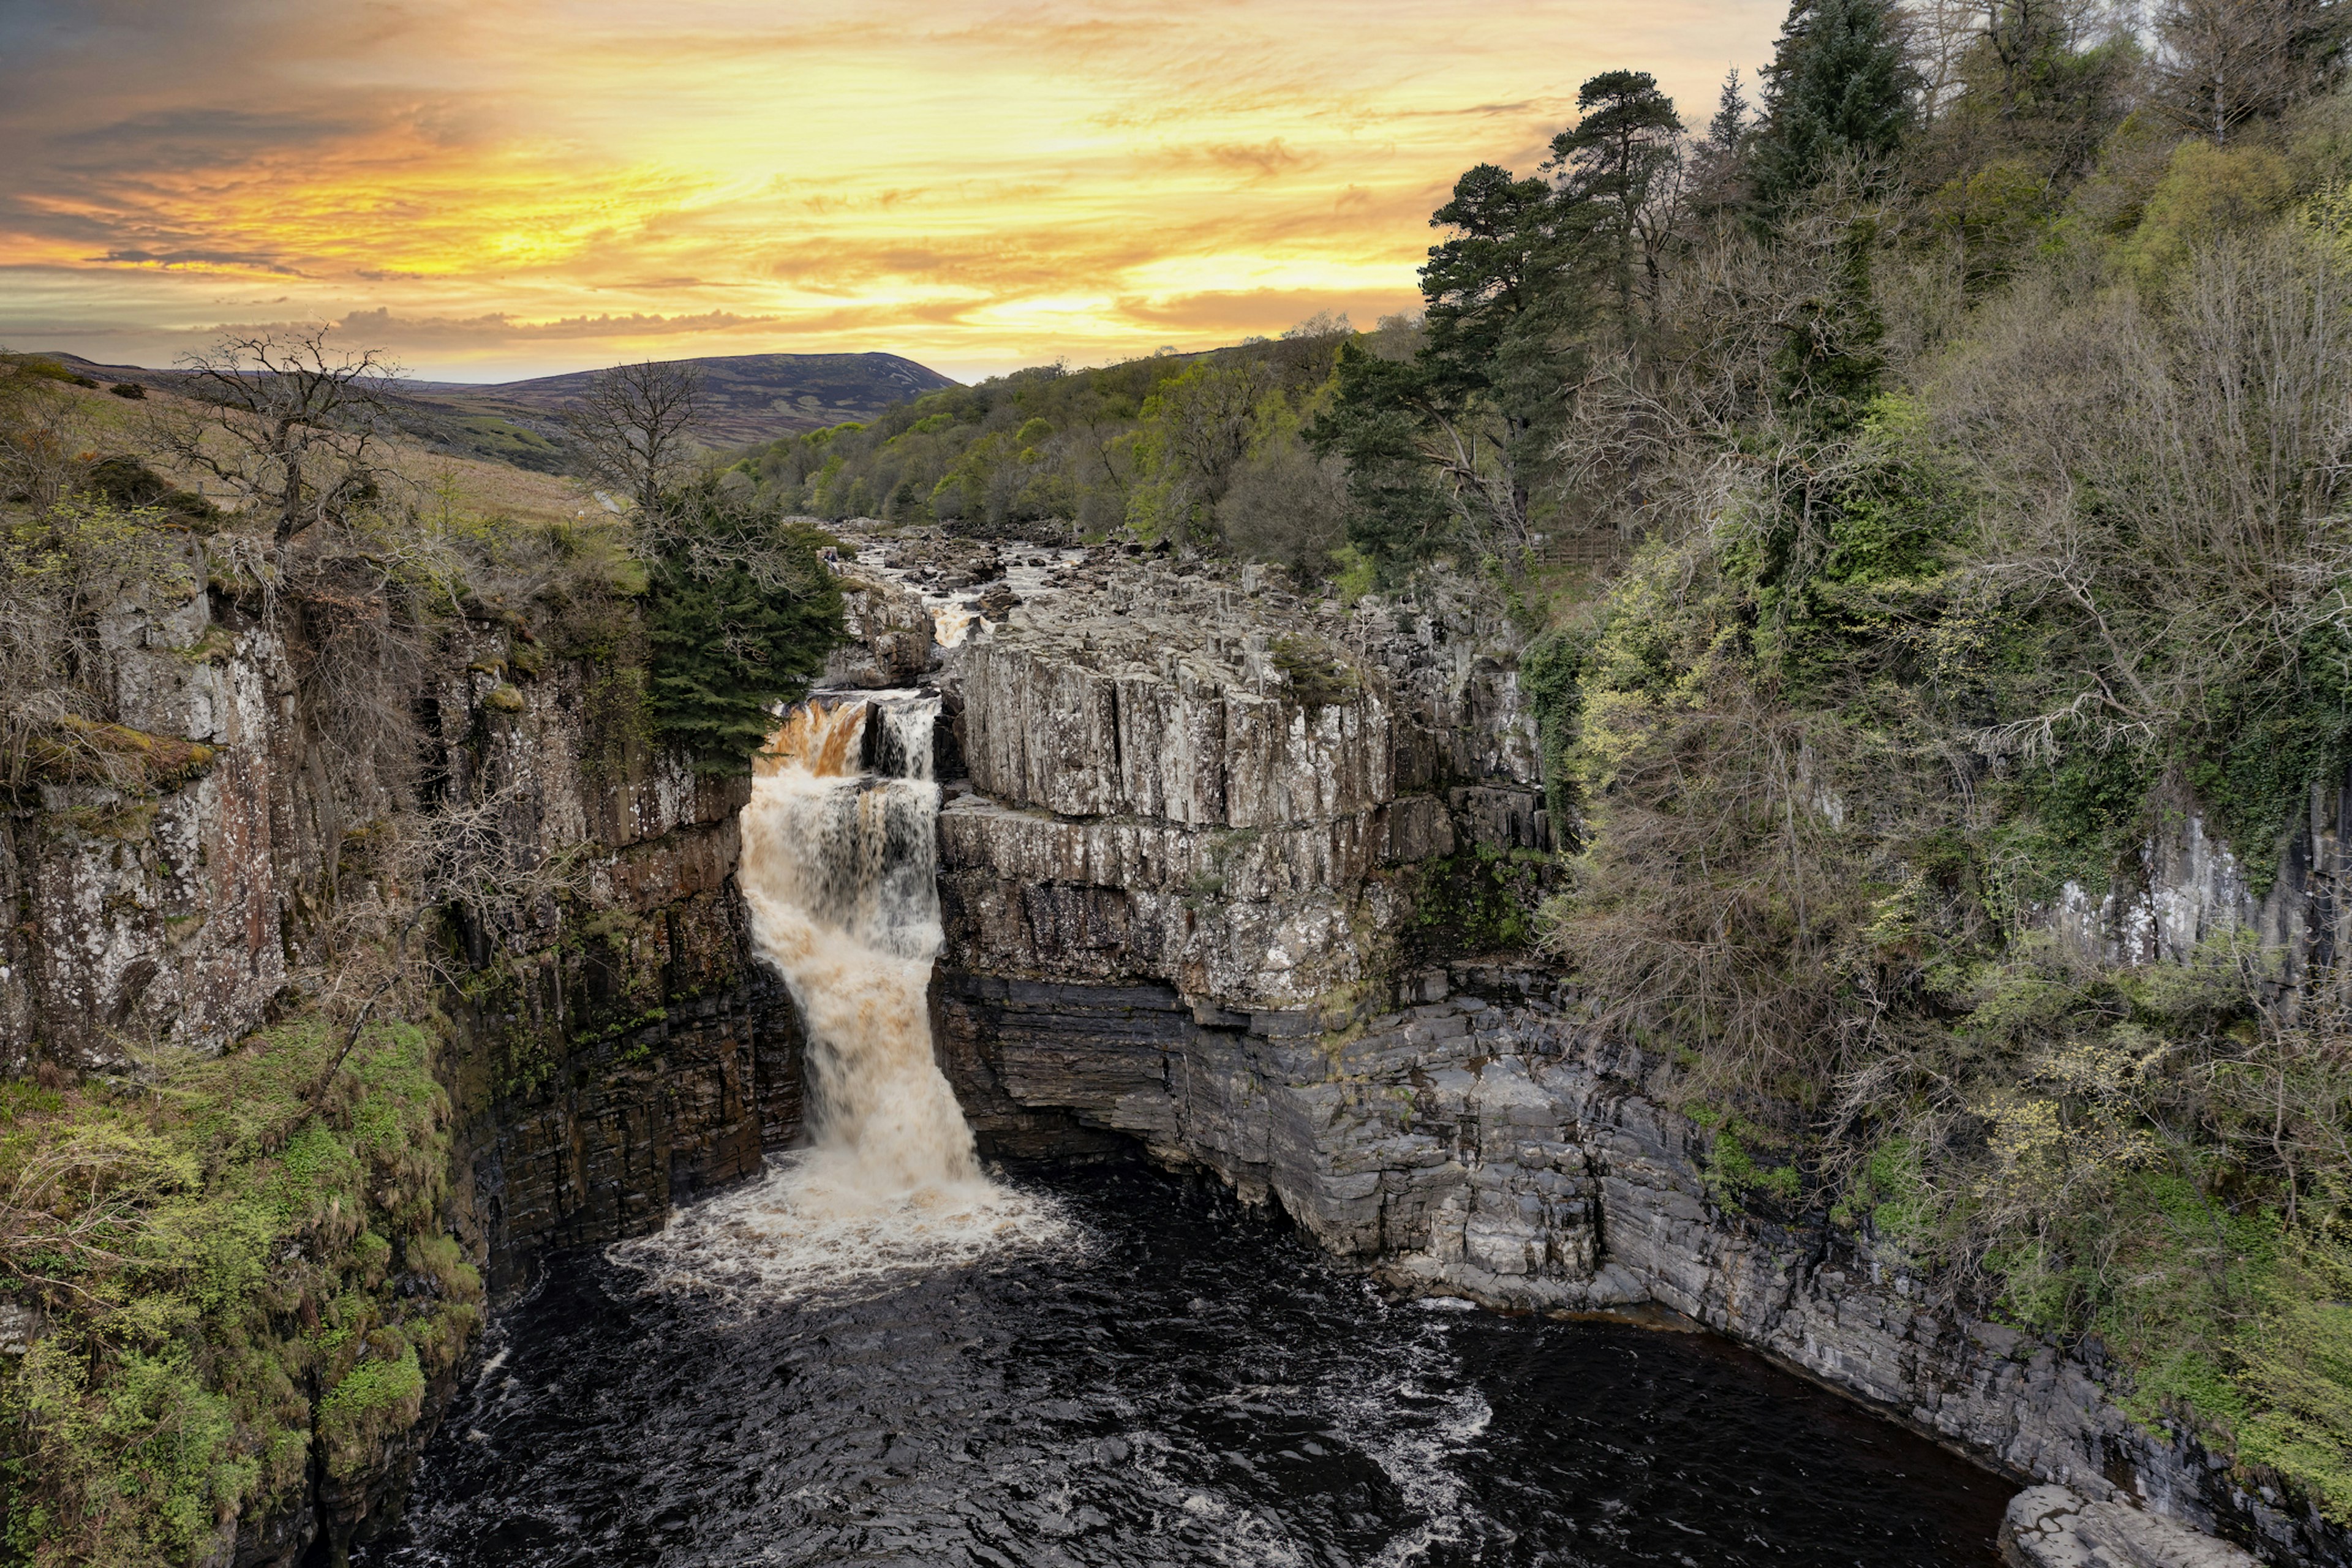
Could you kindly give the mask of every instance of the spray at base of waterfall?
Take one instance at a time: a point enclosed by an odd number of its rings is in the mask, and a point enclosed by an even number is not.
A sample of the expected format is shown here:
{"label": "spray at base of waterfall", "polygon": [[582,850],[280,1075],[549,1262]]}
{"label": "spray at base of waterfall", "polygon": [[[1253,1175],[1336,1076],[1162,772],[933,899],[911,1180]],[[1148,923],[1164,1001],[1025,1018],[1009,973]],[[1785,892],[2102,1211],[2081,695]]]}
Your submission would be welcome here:
{"label": "spray at base of waterfall", "polygon": [[[906,1271],[966,1265],[1001,1248],[1066,1244],[1077,1233],[1052,1204],[992,1183],[980,1169],[971,1132],[933,1055],[927,988],[941,936],[936,883],[937,784],[931,781],[931,734],[940,702],[917,693],[876,693],[856,699],[814,699],[789,712],[756,770],[752,798],[742,813],[743,852],[738,873],[759,953],[784,977],[805,1024],[814,1148],[773,1158],[759,1182],[680,1210],[658,1235],[615,1245],[607,1256],[665,1284],[772,1298],[872,1283]],[[870,752],[880,772],[862,770]]]}
{"label": "spray at base of waterfall", "polygon": [[759,1180],[680,1209],[660,1233],[615,1244],[606,1257],[646,1276],[648,1285],[765,1302],[821,1295],[853,1298],[888,1288],[898,1277],[971,1265],[992,1256],[1080,1247],[1085,1233],[1052,1200],[998,1184],[984,1175],[905,1191],[874,1186],[860,1163],[845,1151],[814,1148],[772,1155]]}

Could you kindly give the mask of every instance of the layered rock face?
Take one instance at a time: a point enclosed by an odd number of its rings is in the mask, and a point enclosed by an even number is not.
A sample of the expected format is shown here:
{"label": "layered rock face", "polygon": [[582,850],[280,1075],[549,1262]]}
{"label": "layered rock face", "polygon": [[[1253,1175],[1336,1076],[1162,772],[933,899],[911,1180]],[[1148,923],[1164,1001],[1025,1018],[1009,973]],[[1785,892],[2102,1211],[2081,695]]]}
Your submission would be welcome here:
{"label": "layered rock face", "polygon": [[1661,1063],[1596,1031],[1552,977],[1472,961],[1433,969],[1413,937],[1430,918],[1428,873],[1464,853],[1491,863],[1549,847],[1532,730],[1505,637],[1482,637],[1459,616],[1317,606],[1130,563],[1029,604],[948,660],[942,675],[968,778],[942,808],[940,842],[948,943],[934,996],[940,1052],[985,1147],[1008,1155],[1071,1155],[1136,1141],[1164,1164],[1210,1171],[1254,1201],[1274,1201],[1322,1244],[1408,1289],[1457,1293],[1499,1306],[1566,1311],[1662,1304],[1764,1351],[2023,1478],[2062,1482],[2095,1503],[2143,1506],[2253,1543],[2275,1563],[2352,1563],[2340,1530],[2234,1485],[2194,1444],[2143,1431],[2107,1398],[2097,1364],[1927,1301],[1902,1259],[1815,1215],[1779,1219],[1708,1184],[1709,1132],[1663,1104]]}
{"label": "layered rock face", "polygon": [[[542,899],[491,931],[467,931],[466,959],[483,979],[469,999],[450,998],[463,1026],[446,1062],[479,1184],[475,1238],[495,1279],[509,1278],[539,1246],[599,1239],[659,1222],[674,1194],[756,1170],[762,1147],[798,1130],[797,1030],[781,990],[747,962],[732,882],[744,783],[698,778],[681,759],[612,742],[597,731],[599,669],[542,659],[513,627],[475,621],[457,630],[409,694],[423,729],[423,790],[440,799],[488,802],[496,819],[489,837],[515,877],[562,858],[585,921]],[[122,1070],[132,1041],[215,1052],[301,1000],[296,984],[317,960],[343,880],[380,875],[370,844],[394,808],[394,789],[359,753],[375,740],[365,721],[302,689],[320,659],[289,606],[257,606],[203,586],[193,558],[186,588],[113,608],[101,626],[127,756],[170,764],[113,782],[43,784],[42,812],[0,820],[0,894],[20,915],[0,930],[0,1058],[20,1072],[35,1050],[82,1070]]]}
{"label": "layered rock face", "polygon": [[838,581],[843,595],[845,640],[829,657],[819,685],[839,688],[880,689],[915,686],[927,679],[936,657],[933,617],[919,595],[898,583],[838,566]]}
{"label": "layered rock face", "polygon": [[[758,1170],[763,1148],[797,1135],[801,1116],[800,1033],[782,987],[749,963],[733,879],[744,784],[698,778],[683,762],[604,733],[607,670],[543,658],[517,625],[464,622],[422,666],[346,665],[373,703],[337,686],[328,614],[205,585],[192,552],[186,588],[112,607],[101,625],[115,723],[91,731],[114,776],[42,784],[38,809],[0,817],[0,1050],[12,1074],[39,1059],[90,1072],[123,1072],[151,1047],[216,1052],[304,1003],[304,987],[331,980],[337,903],[384,875],[385,826],[404,791],[478,817],[467,852],[488,858],[488,881],[522,884],[560,865],[567,898],[511,899],[490,927],[465,921],[443,969],[466,976],[438,999],[450,1021],[436,1058],[459,1120],[445,1225],[498,1289],[515,1284],[541,1251],[658,1226],[676,1199]],[[309,1488],[271,1515],[238,1521],[233,1559],[241,1565],[295,1561],[320,1542],[338,1554],[392,1511],[449,1389],[446,1377],[428,1387],[421,1423],[388,1436],[355,1469],[315,1466]]]}
{"label": "layered rock face", "polygon": [[2063,1483],[2086,1498],[2150,1509],[2255,1544],[2275,1563],[2352,1563],[2342,1531],[2231,1484],[2222,1464],[2189,1441],[2142,1430],[2108,1399],[2098,1368],[2048,1343],[1929,1303],[1904,1262],[1815,1214],[1780,1222],[1731,1203],[1706,1178],[1710,1135],[1657,1097],[1664,1064],[1584,1024],[1574,997],[1542,976],[1483,965],[1409,983],[1425,1000],[1331,1033],[1311,1014],[1220,1014],[1165,986],[1060,984],[961,973],[941,984],[935,1003],[943,1057],[985,1146],[1009,1156],[1088,1153],[1124,1135],[1167,1165],[1210,1171],[1254,1201],[1273,1201],[1326,1247],[1410,1291],[1461,1294],[1496,1306],[1570,1311],[1661,1304],[1773,1355],[2018,1477]]}
{"label": "layered rock face", "polygon": [[951,787],[940,821],[941,877],[952,963],[985,973],[1115,984],[1159,978],[1223,1009],[1353,1007],[1398,964],[1420,868],[1458,854],[1536,857],[1547,847],[1531,717],[1518,693],[1508,637],[1448,609],[1352,611],[1146,560],[1118,563],[1026,602],[1001,626],[950,655],[943,675],[966,780]]}
{"label": "layered rock face", "polygon": [[[21,1074],[38,1044],[68,1066],[110,1071],[128,1066],[123,1042],[134,1038],[214,1051],[257,1023],[289,975],[280,922],[294,906],[316,902],[340,827],[332,803],[314,799],[299,786],[302,752],[295,677],[283,637],[266,626],[215,623],[206,594],[194,590],[117,605],[101,615],[97,640],[107,652],[114,710],[141,741],[176,748],[183,764],[164,778],[142,778],[134,754],[122,784],[93,781],[43,784],[40,814],[0,817],[0,900],[17,913],[0,931],[0,1060]],[[191,582],[200,578],[202,561],[192,550],[185,563]]]}

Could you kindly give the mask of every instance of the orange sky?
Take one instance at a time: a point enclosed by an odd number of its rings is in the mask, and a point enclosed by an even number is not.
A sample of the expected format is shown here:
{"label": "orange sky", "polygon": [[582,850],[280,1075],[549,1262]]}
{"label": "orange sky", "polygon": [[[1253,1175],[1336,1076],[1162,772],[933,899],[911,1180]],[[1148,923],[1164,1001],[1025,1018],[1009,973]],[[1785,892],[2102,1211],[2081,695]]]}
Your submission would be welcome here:
{"label": "orange sky", "polygon": [[1654,70],[1693,122],[1705,121],[1725,68],[1766,58],[1786,0],[1549,0],[1480,5],[1391,0],[1012,5],[818,0],[16,0],[0,19],[0,343],[157,365],[226,325],[333,320],[425,375],[484,381],[656,355],[887,349],[964,378],[1058,357],[1083,363],[1276,331],[1324,308],[1370,321],[1412,302],[1430,211],[1460,169],[1486,159],[1531,173],[1586,75],[1622,65]]}

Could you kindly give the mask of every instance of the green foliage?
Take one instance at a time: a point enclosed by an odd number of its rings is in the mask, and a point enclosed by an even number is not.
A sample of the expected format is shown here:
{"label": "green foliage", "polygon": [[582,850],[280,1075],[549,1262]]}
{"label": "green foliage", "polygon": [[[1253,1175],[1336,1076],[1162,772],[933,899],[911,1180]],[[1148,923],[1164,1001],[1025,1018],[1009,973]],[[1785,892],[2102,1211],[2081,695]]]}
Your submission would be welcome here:
{"label": "green foliage", "polygon": [[650,572],[644,613],[650,656],[646,700],[656,736],[689,751],[702,772],[742,773],[772,729],[775,706],[799,700],[843,635],[841,595],[817,552],[814,531],[783,522],[772,511],[733,504],[712,484],[678,499],[676,520],[660,542]]}
{"label": "green foliage", "polygon": [[1562,194],[1568,219],[1597,250],[1617,300],[1620,321],[1632,323],[1637,272],[1646,293],[1654,293],[1658,280],[1658,239],[1671,216],[1661,197],[1675,172],[1682,123],[1674,104],[1647,72],[1615,69],[1586,80],[1578,92],[1579,123],[1552,139],[1550,167],[1566,171]]}
{"label": "green foliage", "polygon": [[2145,287],[2157,288],[2171,278],[2198,247],[2264,226],[2287,206],[2293,189],[2286,163],[2275,151],[2257,144],[2221,148],[2199,139],[2179,142],[2165,173],[2149,197],[2140,221],[2122,254],[2126,264]]}
{"label": "green foliage", "polygon": [[1554,880],[1551,858],[1528,852],[1502,855],[1485,847],[1424,862],[1417,868],[1412,926],[1407,933],[1407,946],[1414,962],[1439,962],[1451,957],[1524,952],[1535,944],[1535,911]]}
{"label": "green foliage", "polygon": [[380,1462],[383,1440],[412,1425],[427,1380],[450,1373],[480,1316],[481,1282],[440,1226],[450,1155],[448,1100],[435,1078],[432,1037],[405,1022],[373,1025],[324,1094],[312,1093],[341,1041],[315,1019],[277,1029],[215,1060],[181,1062],[152,1086],[51,1093],[12,1089],[0,1125],[0,1175],[36,1206],[11,1209],[0,1227],[0,1298],[45,1310],[44,1331],[0,1387],[0,1415],[13,1434],[14,1459],[0,1485],[12,1557],[31,1564],[184,1563],[209,1556],[239,1521],[288,1506],[309,1482],[314,1431],[328,1474],[353,1480]]}
{"label": "green foliage", "polygon": [[99,498],[127,512],[153,508],[176,521],[200,525],[218,523],[223,515],[215,506],[202,497],[172,485],[136,458],[116,454],[95,458],[83,466],[75,488],[87,497]]}
{"label": "green foliage", "polygon": [[1852,223],[1844,236],[1832,287],[1822,296],[1805,300],[1798,308],[1775,364],[1784,399],[1809,425],[1827,435],[1843,434],[1858,425],[1881,389],[1885,363],[1880,350],[1885,330],[1873,298],[1871,269],[1875,231],[1867,220]]}
{"label": "green foliage", "polygon": [[1549,633],[1531,643],[1519,658],[1518,676],[1535,718],[1547,807],[1556,842],[1566,845],[1573,819],[1572,759],[1580,695],[1580,682],[1590,653],[1590,637],[1562,629]]}
{"label": "green foliage", "polygon": [[1894,7],[1884,0],[1794,0],[1771,63],[1767,68],[1764,119],[1754,153],[1756,196],[1764,214],[1776,215],[1844,163],[1871,166],[1895,153],[1910,123],[1914,72],[1905,57]]}
{"label": "green foliage", "polygon": [[2087,728],[2062,732],[2053,755],[2021,764],[2005,787],[2006,819],[1997,833],[2016,896],[2045,903],[2070,881],[2095,896],[2102,895],[2151,829],[2155,784],[2143,756],[2127,745],[2105,742]]}
{"label": "green foliage", "polygon": [[[1423,337],[1410,359],[1390,359],[1355,342],[1342,346],[1332,403],[1307,431],[1318,451],[1345,459],[1352,504],[1347,540],[1388,583],[1440,552],[1517,562],[1528,552],[1541,487],[1557,466],[1565,405],[1560,394],[1588,347],[1580,335],[1591,324],[1592,275],[1578,267],[1592,226],[1589,213],[1570,219],[1548,183],[1484,163],[1465,173],[1430,222],[1451,235],[1433,248],[1420,276],[1426,310]],[[1628,201],[1645,174],[1595,173],[1596,188]],[[1638,120],[1672,107],[1660,100],[1625,111]],[[1645,121],[1614,140],[1644,141],[1655,129]],[[1604,158],[1597,147],[1570,146],[1563,156]],[[1620,147],[1606,158],[1649,158]]]}
{"label": "green foliage", "polygon": [[1361,689],[1361,676],[1336,647],[1317,640],[1295,636],[1276,638],[1270,648],[1271,660],[1286,679],[1292,700],[1312,710],[1349,700]]}
{"label": "green foliage", "polygon": [[1330,409],[1307,429],[1317,450],[1345,464],[1350,508],[1345,525],[1348,546],[1375,587],[1386,587],[1454,542],[1456,518],[1453,498],[1423,450],[1430,379],[1419,364],[1383,360],[1354,342],[1342,344],[1335,371],[1337,395]]}
{"label": "green foliage", "polygon": [[927,395],[873,418],[772,443],[736,465],[782,510],[829,518],[870,515],[889,522],[933,523],[999,536],[1039,529],[1059,536],[1067,527],[1097,540],[1128,528],[1130,519],[1150,536],[1214,542],[1219,500],[1263,446],[1268,401],[1302,408],[1328,377],[1333,347],[1347,332],[1346,323],[1318,317],[1273,342],[1256,341],[1202,355],[1160,355],[1077,373],[1049,365]]}
{"label": "green foliage", "polygon": [[1925,1184],[1922,1148],[1914,1139],[1894,1138],[1873,1149],[1856,1170],[1851,1183],[1832,1210],[1832,1222],[1848,1226],[1868,1221],[1872,1239],[1890,1260],[1902,1259],[1917,1266],[1927,1262],[1935,1253],[1939,1215],[1936,1194]]}
{"label": "green foliage", "polygon": [[2306,639],[2305,656],[2293,669],[2272,680],[2238,686],[2221,695],[2212,716],[2186,739],[2186,778],[2198,801],[2210,810],[2221,837],[2238,851],[2251,892],[2258,899],[2268,894],[2281,861],[2284,834],[2307,817],[2309,793],[2315,783],[2341,777],[2352,764],[2352,697],[2342,679],[2342,653],[2320,645],[2336,639],[2326,631]]}
{"label": "green foliage", "polygon": [[1793,1165],[1759,1164],[1747,1145],[1762,1136],[1761,1130],[1734,1116],[1725,1118],[1715,1131],[1700,1174],[1710,1194],[1721,1204],[1735,1207],[1754,1195],[1767,1198],[1784,1207],[1796,1204],[1802,1191],[1801,1178]]}
{"label": "green foliage", "polygon": [[1929,217],[1958,247],[1965,260],[1968,284],[1979,288],[2006,279],[2047,231],[2056,214],[2047,177],[2032,159],[2011,156],[1956,177],[1935,194],[1928,205]]}
{"label": "green foliage", "polygon": [[[1659,461],[1688,463],[1687,512],[1652,539],[1588,611],[1589,636],[1538,641],[1522,659],[1555,811],[1567,778],[1587,837],[1569,889],[1542,906],[1545,945],[1571,963],[1602,1022],[1664,1052],[1685,1105],[1717,1105],[1705,1179],[1721,1202],[1795,1203],[1810,1184],[1759,1151],[1803,1148],[1838,1224],[2023,1326],[2058,1336],[2096,1332],[2129,1373],[2138,1415],[2184,1420],[2242,1463],[2267,1466],[2341,1516],[2352,1427],[2352,1324],[2335,1310],[2352,1090],[2339,1018],[2290,1026],[2260,1002],[2275,980],[2248,939],[2219,938],[2188,963],[2140,971],[2106,966],[2032,936],[2063,884],[2132,896],[2147,841],[2197,809],[2263,889],[2313,784],[2352,765],[2336,577],[2341,516],[2318,500],[2335,450],[2312,421],[2345,395],[2331,218],[2289,218],[2276,154],[2162,150],[2139,216],[2072,227],[2048,179],[2056,143],[1979,163],[1936,200],[1962,202],[1943,240],[1981,258],[1939,349],[1900,348],[1874,296],[1893,247],[1866,223],[1809,216],[1808,242],[1837,261],[1754,321],[1750,342],[1779,340],[1768,395],[1741,405],[1711,384]],[[1698,315],[1676,346],[1741,328]]]}
{"label": "green foliage", "polygon": [[73,370],[55,358],[36,354],[13,354],[5,356],[5,363],[18,374],[87,389],[95,389],[100,384],[89,377]]}
{"label": "green foliage", "polygon": [[1250,452],[1257,426],[1276,412],[1264,406],[1270,399],[1278,410],[1283,394],[1271,363],[1245,357],[1200,359],[1156,387],[1140,407],[1133,446],[1134,480],[1127,498],[1127,524],[1139,538],[1195,547],[1216,539],[1215,511]]}
{"label": "green foliage", "polygon": [[468,415],[452,421],[451,437],[456,444],[481,457],[543,472],[561,473],[571,468],[572,456],[562,445],[537,430],[502,416],[492,415]]}

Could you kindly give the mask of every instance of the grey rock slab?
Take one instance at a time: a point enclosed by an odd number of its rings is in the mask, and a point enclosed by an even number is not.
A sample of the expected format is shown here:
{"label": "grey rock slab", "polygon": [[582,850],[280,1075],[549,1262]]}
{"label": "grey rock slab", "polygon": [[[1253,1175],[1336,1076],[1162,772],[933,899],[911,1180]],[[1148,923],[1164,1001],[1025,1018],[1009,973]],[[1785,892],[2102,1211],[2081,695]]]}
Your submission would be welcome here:
{"label": "grey rock slab", "polygon": [[2114,1500],[2090,1500],[2067,1487],[2045,1484],[2026,1489],[2012,1500],[2003,1519],[2003,1558],[2015,1568],[2259,1568],[2259,1560],[2243,1550],[2174,1520]]}

